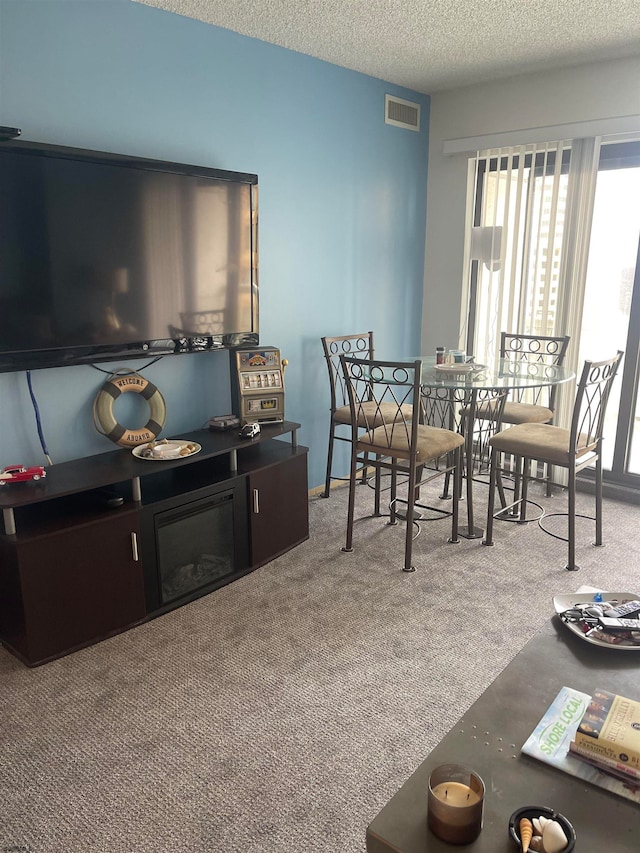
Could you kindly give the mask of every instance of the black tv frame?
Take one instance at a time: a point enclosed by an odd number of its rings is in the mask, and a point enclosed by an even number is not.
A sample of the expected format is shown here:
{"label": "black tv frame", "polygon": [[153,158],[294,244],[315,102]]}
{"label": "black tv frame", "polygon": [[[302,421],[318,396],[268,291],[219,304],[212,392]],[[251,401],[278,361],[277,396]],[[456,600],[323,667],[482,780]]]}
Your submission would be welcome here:
{"label": "black tv frame", "polygon": [[256,174],[217,169],[209,167],[151,159],[129,155],[22,140],[0,134],[0,149],[42,156],[86,161],[94,163],[208,178],[247,184],[255,188],[251,193],[252,219],[252,272],[251,329],[224,334],[206,334],[201,336],[132,341],[126,344],[74,346],[47,349],[0,352],[0,373],[105,362],[118,360],[181,354],[259,345],[258,241],[257,236],[258,212],[258,178]]}

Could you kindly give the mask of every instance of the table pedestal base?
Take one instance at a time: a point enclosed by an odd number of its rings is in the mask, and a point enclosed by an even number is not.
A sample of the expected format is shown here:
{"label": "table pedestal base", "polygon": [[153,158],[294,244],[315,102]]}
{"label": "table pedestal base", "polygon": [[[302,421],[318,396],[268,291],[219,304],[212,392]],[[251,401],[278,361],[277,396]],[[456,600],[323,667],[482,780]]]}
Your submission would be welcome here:
{"label": "table pedestal base", "polygon": [[480,528],[473,526],[475,527],[460,527],[458,532],[460,537],[467,539],[478,539],[483,537],[484,532],[484,528]]}

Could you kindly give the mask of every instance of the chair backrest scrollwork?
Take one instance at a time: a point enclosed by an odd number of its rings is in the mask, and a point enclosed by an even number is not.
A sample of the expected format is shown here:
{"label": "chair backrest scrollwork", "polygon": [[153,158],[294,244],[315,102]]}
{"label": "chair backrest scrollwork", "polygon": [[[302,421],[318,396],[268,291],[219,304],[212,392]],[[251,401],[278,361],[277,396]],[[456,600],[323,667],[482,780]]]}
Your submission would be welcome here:
{"label": "chair backrest scrollwork", "polygon": [[623,351],[618,351],[615,357],[604,361],[585,361],[576,394],[572,419],[570,444],[571,452],[580,455],[589,449],[599,453],[604,429],[604,420],[613,382],[623,355]]}
{"label": "chair backrest scrollwork", "polygon": [[409,362],[394,362],[355,358],[342,355],[339,360],[349,398],[354,443],[358,441],[357,428],[365,428],[367,442],[371,440],[375,430],[376,452],[382,450],[392,456],[415,459],[418,431],[421,418],[421,386],[422,364],[420,360]]}
{"label": "chair backrest scrollwork", "polygon": [[[500,346],[500,358],[510,362],[544,366],[561,366],[564,362],[571,336],[547,336],[502,332]],[[512,399],[517,402],[535,405],[545,405],[554,412],[557,392],[557,384],[549,387],[519,389],[512,392]]]}
{"label": "chair backrest scrollwork", "polygon": [[321,339],[329,373],[331,397],[331,414],[338,408],[349,405],[349,398],[340,363],[341,355],[363,359],[374,359],[374,352],[373,331],[335,337],[322,337]]}

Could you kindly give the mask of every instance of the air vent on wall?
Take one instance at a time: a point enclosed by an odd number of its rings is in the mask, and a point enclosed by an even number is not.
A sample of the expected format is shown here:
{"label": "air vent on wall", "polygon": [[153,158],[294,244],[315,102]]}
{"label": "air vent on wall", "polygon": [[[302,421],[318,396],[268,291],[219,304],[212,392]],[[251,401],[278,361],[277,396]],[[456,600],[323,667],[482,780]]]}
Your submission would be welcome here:
{"label": "air vent on wall", "polygon": [[396,126],[416,131],[420,131],[420,105],[416,103],[410,102],[387,94],[385,97],[385,123]]}

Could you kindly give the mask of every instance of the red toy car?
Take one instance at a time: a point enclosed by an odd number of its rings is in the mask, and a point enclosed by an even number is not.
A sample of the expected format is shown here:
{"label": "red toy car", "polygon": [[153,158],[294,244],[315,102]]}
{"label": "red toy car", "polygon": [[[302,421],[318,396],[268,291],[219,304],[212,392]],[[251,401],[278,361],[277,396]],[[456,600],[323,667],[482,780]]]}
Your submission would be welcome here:
{"label": "red toy car", "polygon": [[3,468],[0,474],[0,486],[8,483],[29,481],[33,480],[36,481],[46,476],[45,468],[41,466],[36,466],[26,467],[22,465],[13,465]]}

